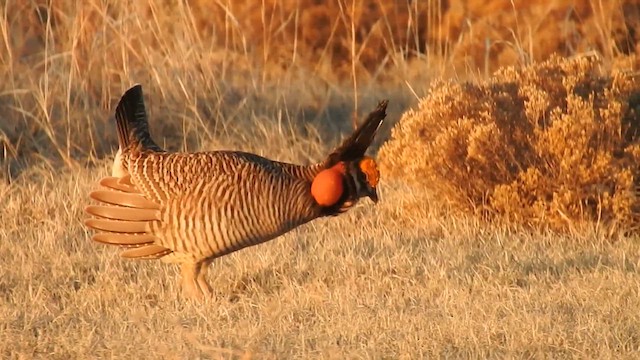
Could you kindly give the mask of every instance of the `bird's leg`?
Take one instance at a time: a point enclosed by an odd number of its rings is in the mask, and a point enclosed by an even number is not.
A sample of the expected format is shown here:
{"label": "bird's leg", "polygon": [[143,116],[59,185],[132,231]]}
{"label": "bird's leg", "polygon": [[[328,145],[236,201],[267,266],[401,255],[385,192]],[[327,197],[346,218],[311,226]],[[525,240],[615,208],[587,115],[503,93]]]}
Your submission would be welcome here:
{"label": "bird's leg", "polygon": [[197,282],[198,274],[200,270],[200,262],[184,262],[181,267],[181,274],[182,288],[183,292],[187,297],[192,298],[198,300],[202,300],[203,294],[199,287]]}
{"label": "bird's leg", "polygon": [[208,270],[212,260],[204,260],[199,263],[200,268],[199,272],[197,276],[197,283],[199,287],[201,292],[208,297],[212,297],[213,291],[211,287],[208,283],[206,277]]}

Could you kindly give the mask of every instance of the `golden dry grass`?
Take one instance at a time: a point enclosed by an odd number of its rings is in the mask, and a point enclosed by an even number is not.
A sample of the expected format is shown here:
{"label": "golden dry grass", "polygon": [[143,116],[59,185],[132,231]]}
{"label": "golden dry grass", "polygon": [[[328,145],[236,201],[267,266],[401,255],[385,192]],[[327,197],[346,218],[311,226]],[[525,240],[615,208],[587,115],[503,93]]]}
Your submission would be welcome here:
{"label": "golden dry grass", "polygon": [[216,260],[211,276],[216,298],[204,305],[186,302],[178,295],[177,268],[154,262],[122,261],[112,249],[90,244],[86,230],[81,224],[83,203],[93,180],[107,173],[107,164],[97,169],[54,175],[51,168],[32,169],[8,190],[4,190],[0,280],[0,353],[4,357],[81,358],[85,357],[186,358],[251,354],[253,358],[324,357],[344,358],[513,357],[631,358],[640,345],[640,290],[638,274],[640,246],[635,238],[610,239],[591,235],[569,237],[487,227],[471,220],[447,215],[418,192],[384,186],[384,200],[378,207],[362,206],[343,217],[318,221],[273,242]]}
{"label": "golden dry grass", "polygon": [[[552,50],[567,56],[590,49],[600,52],[607,67],[636,69],[634,7],[633,1],[588,2],[428,1],[424,8],[391,1],[339,1],[337,7],[318,8],[315,1],[265,1],[251,8],[248,1],[219,1],[211,10],[205,1],[148,1],[133,4],[115,1],[8,1],[0,6],[0,146],[0,354],[2,358],[635,358],[640,350],[640,245],[635,237],[605,235],[587,223],[568,236],[522,228],[516,225],[491,225],[441,207],[438,195],[391,178],[382,178],[380,203],[374,207],[367,201],[343,216],[316,221],[272,242],[216,260],[210,275],[216,296],[205,305],[184,301],[178,292],[177,269],[158,262],[135,262],[118,259],[116,250],[91,243],[82,222],[89,189],[108,171],[116,141],[112,118],[113,106],[123,91],[135,81],[143,84],[151,118],[151,129],[158,142],[174,150],[236,148],[288,161],[319,160],[351,126],[351,112],[366,113],[380,98],[390,98],[389,121],[376,148],[399,115],[428,91],[430,80],[442,76],[478,80],[500,66],[546,59]],[[323,19],[331,21],[333,33],[312,24]]]}

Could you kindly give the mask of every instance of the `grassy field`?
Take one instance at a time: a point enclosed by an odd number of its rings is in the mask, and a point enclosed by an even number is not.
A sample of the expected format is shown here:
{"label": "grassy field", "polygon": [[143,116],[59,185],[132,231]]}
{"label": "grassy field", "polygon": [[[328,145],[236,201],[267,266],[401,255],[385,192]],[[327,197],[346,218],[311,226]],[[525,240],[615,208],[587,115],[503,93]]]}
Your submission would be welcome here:
{"label": "grassy field", "polygon": [[[128,5],[98,1],[18,2],[10,0],[0,5],[0,223],[0,356],[4,358],[412,358],[637,358],[640,348],[640,243],[637,236],[607,235],[590,223],[562,234],[504,224],[490,224],[447,208],[427,189],[383,176],[378,206],[366,200],[343,216],[315,221],[269,243],[216,259],[209,275],[216,296],[204,304],[184,300],[179,291],[178,268],[157,262],[136,262],[119,259],[115,249],[94,244],[82,223],[90,189],[109,171],[116,142],[112,108],[126,87],[142,82],[156,140],[171,150],[243,149],[285,161],[308,162],[320,159],[352,128],[353,114],[367,113],[381,98],[390,98],[389,116],[374,151],[388,138],[391,127],[426,94],[433,79],[482,82],[496,68],[546,59],[551,49],[568,57],[588,51],[600,54],[605,67],[637,70],[636,46],[630,29],[637,25],[637,4],[629,1],[576,2],[571,6],[532,1],[529,6],[510,1],[458,2],[427,1],[425,7],[411,6],[370,10],[392,2],[337,2],[337,6],[323,9],[283,0],[264,1],[253,9],[248,2],[182,3],[151,1]],[[333,18],[322,31],[312,34],[302,28],[323,22]],[[564,18],[560,31],[541,19]]]}

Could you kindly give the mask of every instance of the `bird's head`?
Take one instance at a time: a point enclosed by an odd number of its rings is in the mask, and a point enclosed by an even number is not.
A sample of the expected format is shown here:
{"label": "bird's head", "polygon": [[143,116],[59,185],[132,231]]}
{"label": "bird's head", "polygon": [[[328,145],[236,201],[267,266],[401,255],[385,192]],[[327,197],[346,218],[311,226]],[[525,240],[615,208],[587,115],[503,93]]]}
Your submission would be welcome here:
{"label": "bird's head", "polygon": [[351,178],[355,186],[355,192],[353,196],[356,200],[366,196],[370,198],[374,203],[378,202],[377,186],[379,181],[380,176],[376,161],[372,157],[365,156],[357,161],[350,162],[347,168],[347,176]]}
{"label": "bird's head", "polygon": [[367,156],[362,157],[362,158],[346,162],[339,162],[330,168],[321,171],[317,174],[312,183],[311,191],[314,198],[319,205],[329,208],[335,207],[344,209],[353,206],[361,197],[369,197],[374,203],[378,202],[377,186],[379,179],[379,173],[377,165],[374,159]]}

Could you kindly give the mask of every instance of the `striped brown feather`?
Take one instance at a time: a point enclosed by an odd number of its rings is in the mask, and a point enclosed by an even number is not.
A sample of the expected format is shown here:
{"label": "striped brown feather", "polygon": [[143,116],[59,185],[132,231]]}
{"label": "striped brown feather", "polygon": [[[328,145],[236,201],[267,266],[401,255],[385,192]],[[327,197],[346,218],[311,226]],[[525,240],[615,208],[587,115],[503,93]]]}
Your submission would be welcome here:
{"label": "striped brown feather", "polygon": [[155,236],[148,234],[139,234],[135,233],[131,234],[125,233],[98,233],[93,235],[92,239],[97,242],[113,245],[119,245],[125,247],[138,247],[144,245],[152,245],[157,238]]}
{"label": "striped brown feather", "polygon": [[89,194],[90,198],[104,203],[121,206],[143,209],[159,209],[159,205],[152,201],[148,200],[143,196],[141,194],[127,193],[119,191],[107,190],[96,190]]}
{"label": "striped brown feather", "polygon": [[171,250],[165,248],[157,245],[149,245],[147,246],[143,246],[138,248],[134,248],[128,249],[120,253],[120,256],[124,258],[151,259],[157,259],[162,257],[171,253]]}
{"label": "striped brown feather", "polygon": [[257,155],[238,152],[209,152],[188,154],[172,153],[153,153],[141,154],[131,159],[130,170],[133,181],[146,197],[160,203],[162,220],[154,223],[150,232],[158,237],[158,244],[177,252],[191,253],[198,258],[210,258],[219,256],[272,239],[323,214],[310,195],[310,182],[290,175],[291,167],[284,169],[279,164]]}

